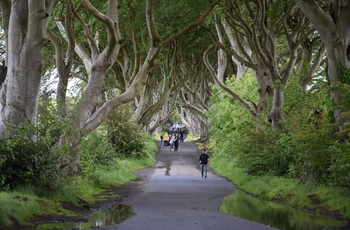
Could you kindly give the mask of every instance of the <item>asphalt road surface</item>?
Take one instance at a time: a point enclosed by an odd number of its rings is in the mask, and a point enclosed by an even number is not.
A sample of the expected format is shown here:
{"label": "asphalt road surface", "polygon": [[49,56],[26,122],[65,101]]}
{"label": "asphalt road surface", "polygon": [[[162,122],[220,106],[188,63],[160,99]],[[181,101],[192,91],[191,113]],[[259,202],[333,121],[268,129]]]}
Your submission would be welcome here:
{"label": "asphalt road surface", "polygon": [[217,230],[270,230],[274,228],[219,212],[219,207],[225,197],[234,191],[234,184],[216,174],[208,166],[208,178],[202,178],[200,171],[198,159],[201,152],[194,143],[184,143],[180,143],[179,150],[175,152],[165,148],[160,148],[157,154],[157,163],[152,169],[147,171],[148,174],[140,192],[123,200],[123,204],[130,205],[135,213],[135,215],[116,225],[103,227],[103,229],[132,230],[206,230],[210,229]]}

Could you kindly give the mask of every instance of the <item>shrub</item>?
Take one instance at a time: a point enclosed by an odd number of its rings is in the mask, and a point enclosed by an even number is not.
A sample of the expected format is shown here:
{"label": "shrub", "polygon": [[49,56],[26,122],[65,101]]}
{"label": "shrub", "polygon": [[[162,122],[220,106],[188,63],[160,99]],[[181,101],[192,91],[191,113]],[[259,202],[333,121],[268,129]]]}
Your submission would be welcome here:
{"label": "shrub", "polygon": [[328,169],[329,173],[327,180],[329,183],[338,186],[350,189],[349,180],[350,182],[350,143],[348,142],[338,142],[328,147],[331,157],[331,158],[327,160],[331,163]]}
{"label": "shrub", "polygon": [[284,142],[288,142],[291,137],[287,134],[282,134],[275,130],[265,129],[258,132],[247,132],[244,141],[240,145],[236,147],[236,151],[238,151],[238,164],[245,169],[245,172],[252,175],[263,175],[268,174],[278,176],[288,176],[290,168],[294,161],[295,152],[291,146],[286,146]]}
{"label": "shrub", "polygon": [[80,146],[81,160],[80,164],[81,168],[84,173],[95,170],[102,167],[106,168],[107,167],[114,162],[115,158],[116,158],[117,154],[111,143],[108,140],[107,136],[104,132],[96,130],[92,132],[83,139]]}
{"label": "shrub", "polygon": [[132,115],[129,111],[127,105],[122,106],[111,113],[105,123],[107,129],[107,133],[109,141],[112,145],[116,152],[120,155],[128,157],[133,156],[137,156],[142,157],[142,150],[145,146],[143,141],[141,129],[135,122],[132,118],[131,119]]}
{"label": "shrub", "polygon": [[62,181],[62,175],[58,167],[60,156],[59,152],[50,146],[50,140],[38,135],[40,127],[28,124],[21,126],[17,130],[19,134],[5,139],[0,140],[0,186],[2,189],[7,188],[15,188],[21,185],[31,185],[39,190],[48,191],[53,190],[60,186],[60,182]]}

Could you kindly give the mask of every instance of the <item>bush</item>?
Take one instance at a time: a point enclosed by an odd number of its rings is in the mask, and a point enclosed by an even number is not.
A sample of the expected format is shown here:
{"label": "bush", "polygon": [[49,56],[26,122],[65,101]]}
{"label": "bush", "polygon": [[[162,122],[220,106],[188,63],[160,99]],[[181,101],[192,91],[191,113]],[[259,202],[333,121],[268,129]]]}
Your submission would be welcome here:
{"label": "bush", "polygon": [[277,131],[271,130],[265,131],[267,132],[252,133],[246,137],[246,143],[239,148],[240,155],[239,156],[239,164],[244,167],[247,173],[253,175],[263,175],[268,174],[276,176],[287,176],[291,165],[295,161],[293,160],[295,152],[286,146],[285,147],[284,140],[291,138],[287,135],[280,135]]}
{"label": "bush", "polygon": [[107,135],[103,132],[99,132],[98,130],[92,132],[82,140],[80,147],[81,159],[80,165],[83,172],[86,173],[89,171],[92,171],[102,167],[105,168],[107,167],[115,161],[117,154],[111,143],[108,140]]}
{"label": "bush", "polygon": [[142,157],[143,152],[142,151],[145,146],[143,141],[141,129],[135,122],[132,118],[131,119],[132,115],[129,111],[127,105],[126,106],[122,106],[111,113],[105,123],[107,129],[107,133],[109,141],[115,149],[115,151],[119,154],[127,157],[134,156]]}
{"label": "bush", "polygon": [[39,190],[46,191],[54,190],[59,187],[62,180],[62,175],[58,167],[59,164],[60,154],[49,145],[50,140],[38,135],[40,128],[39,126],[36,127],[32,125],[24,125],[18,128],[18,135],[10,137],[9,138],[0,140],[0,187],[3,189],[8,188],[12,189],[22,185],[31,185]]}
{"label": "bush", "polygon": [[154,162],[154,154],[157,150],[157,146],[153,138],[146,133],[142,133],[140,140],[145,143],[145,147],[141,151],[140,155],[134,157],[132,156],[126,156],[118,152],[109,141],[106,132],[96,130],[84,138],[81,144],[81,159],[80,164],[81,170],[84,180],[91,182],[98,186],[116,185],[127,180],[130,180],[135,176],[128,171],[138,169],[142,166],[151,166]]}
{"label": "bush", "polygon": [[350,189],[349,180],[350,182],[350,143],[348,142],[338,142],[328,148],[331,154],[331,158],[329,159],[330,163],[330,165],[328,169],[330,175],[328,176],[327,181],[331,184],[342,187]]}

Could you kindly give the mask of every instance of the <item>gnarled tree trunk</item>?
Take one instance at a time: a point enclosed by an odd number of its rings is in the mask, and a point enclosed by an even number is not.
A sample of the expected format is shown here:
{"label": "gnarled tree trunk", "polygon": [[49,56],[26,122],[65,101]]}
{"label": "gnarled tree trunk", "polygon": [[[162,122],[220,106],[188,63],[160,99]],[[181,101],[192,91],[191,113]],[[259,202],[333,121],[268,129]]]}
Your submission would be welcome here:
{"label": "gnarled tree trunk", "polygon": [[[7,73],[1,89],[0,108],[1,113],[0,118],[0,139],[11,135],[10,129],[19,124],[27,122],[36,123],[37,118],[38,100],[41,77],[42,77],[42,51],[47,42],[44,37],[48,21],[55,1],[48,0],[38,0],[34,1],[24,0],[15,0],[11,1],[1,1],[1,10],[3,13],[3,20],[6,38],[7,59],[5,64],[7,67]],[[9,7],[12,7],[9,13]]]}

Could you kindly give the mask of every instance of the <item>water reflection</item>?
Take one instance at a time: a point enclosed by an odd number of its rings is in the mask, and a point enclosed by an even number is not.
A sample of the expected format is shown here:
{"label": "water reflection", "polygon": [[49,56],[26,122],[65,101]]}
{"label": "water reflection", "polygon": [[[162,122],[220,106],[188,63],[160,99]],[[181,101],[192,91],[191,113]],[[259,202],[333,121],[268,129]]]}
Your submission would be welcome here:
{"label": "water reflection", "polygon": [[163,175],[163,169],[165,169],[165,174],[166,176],[170,176],[170,172],[172,164],[172,162],[171,161],[167,161],[165,162],[159,161],[157,164],[156,169],[157,167],[155,174],[156,174],[160,173],[157,171],[161,170],[162,171],[161,175],[162,173]]}
{"label": "water reflection", "polygon": [[81,229],[89,229],[95,227],[113,225],[117,224],[121,222],[134,214],[129,206],[117,204],[112,206],[109,210],[100,210],[90,217],[88,222],[75,222],[74,223],[70,222],[59,223],[41,224],[36,226],[36,229],[41,230],[46,230],[51,229],[49,230],[58,229],[62,230]]}
{"label": "water reflection", "polygon": [[231,195],[225,198],[223,203],[220,208],[220,211],[226,213],[256,222],[262,223],[282,230],[321,230],[329,229],[332,227],[338,227],[342,224],[335,220],[311,214],[300,211],[284,205],[273,202],[266,201],[249,196],[240,191],[236,191]]}
{"label": "water reflection", "polygon": [[170,176],[171,162],[172,161],[166,161],[166,166],[165,164],[166,169],[165,174],[166,176]]}

